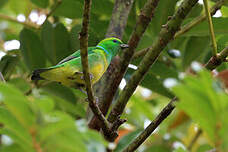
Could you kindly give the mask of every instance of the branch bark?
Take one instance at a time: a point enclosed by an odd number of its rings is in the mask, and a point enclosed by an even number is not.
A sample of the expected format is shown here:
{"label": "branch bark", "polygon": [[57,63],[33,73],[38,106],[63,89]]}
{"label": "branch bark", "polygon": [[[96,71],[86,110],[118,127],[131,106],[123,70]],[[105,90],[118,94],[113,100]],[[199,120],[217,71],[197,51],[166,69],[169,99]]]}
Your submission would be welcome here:
{"label": "branch bark", "polygon": [[115,121],[119,115],[120,116],[122,114],[125,107],[129,99],[135,90],[136,88],[140,83],[144,76],[147,72],[152,64],[156,61],[162,51],[169,42],[170,41],[174,38],[175,33],[179,30],[181,24],[186,16],[190,11],[192,7],[196,4],[198,0],[185,0],[180,6],[177,11],[173,16],[162,29],[159,35],[157,40],[155,41],[153,45],[149,50],[145,57],[142,60],[138,68],[133,74],[131,78],[128,82],[126,86],[124,88],[118,100],[112,109],[112,110],[108,118],[108,121],[111,122]]}
{"label": "branch bark", "polygon": [[176,97],[172,99],[169,103],[159,114],[150,124],[140,135],[136,137],[132,143],[127,146],[128,147],[124,149],[123,152],[131,152],[137,149],[151,134],[160,124],[160,123],[168,117],[171,113],[175,107],[174,104],[175,101],[177,100]]}
{"label": "branch bark", "polygon": [[116,37],[121,39],[124,32],[125,27],[127,22],[129,12],[130,12],[132,5],[134,1],[135,0],[116,0],[115,3],[112,14],[112,17],[110,22],[109,27],[106,34],[106,37]]}
{"label": "branch bark", "polygon": [[[111,19],[108,30],[107,29],[106,37],[110,37],[111,36],[116,37],[121,39],[127,22],[128,16],[129,13],[133,4],[134,0],[116,0],[114,6]],[[109,99],[109,97],[113,98],[109,95],[110,90],[109,92],[106,87],[107,85],[112,83],[110,77],[115,69],[116,69],[118,64],[119,64],[119,57],[115,57],[112,61],[107,70],[102,77],[100,81],[96,84],[94,88],[96,96],[100,99],[98,104],[100,109],[104,115],[106,115],[111,104],[112,100],[113,99]],[[101,125],[98,119],[94,116],[93,116],[88,125],[91,129],[95,129],[99,131]]]}
{"label": "branch bark", "polygon": [[226,59],[228,55],[228,46],[222,50],[217,56],[212,56],[205,66],[207,69],[212,70],[213,70],[224,62],[226,62]]}
{"label": "branch bark", "polygon": [[94,96],[93,93],[92,88],[89,71],[88,58],[88,50],[87,52],[88,46],[88,34],[89,16],[91,5],[91,0],[85,0],[84,3],[84,10],[83,17],[82,28],[80,34],[79,41],[80,39],[80,48],[81,60],[83,69],[83,73],[85,82],[86,89],[89,103],[89,105],[95,116],[99,119],[102,124],[103,133],[108,135],[111,133],[108,122],[96,104],[94,100]]}
{"label": "branch bark", "polygon": [[[187,24],[180,28],[182,29],[180,30],[175,34],[174,39],[175,39],[184,34],[194,27],[195,26],[197,25],[206,19],[206,14],[202,14],[204,15],[201,15],[192,20],[191,22]],[[225,2],[227,0],[221,0],[217,1],[215,5],[210,9],[210,13],[212,17],[217,11],[218,10],[220,9]],[[136,58],[144,56],[150,48],[151,47],[147,48],[146,48],[136,52],[135,53],[133,57],[133,59],[137,59]]]}
{"label": "branch bark", "polygon": [[[124,75],[129,63],[140,40],[140,39],[145,31],[153,16],[155,9],[157,6],[159,0],[148,0],[145,5],[143,9],[141,11],[140,15],[137,20],[136,26],[134,30],[128,43],[129,45],[129,49],[125,50],[121,58],[115,58],[113,62],[115,66],[112,70],[112,71],[107,70],[108,74],[108,81],[106,81],[104,87],[106,88],[99,93],[103,100],[102,102],[105,103],[111,103],[112,100]],[[116,118],[115,120],[111,121],[111,123],[116,122]]]}

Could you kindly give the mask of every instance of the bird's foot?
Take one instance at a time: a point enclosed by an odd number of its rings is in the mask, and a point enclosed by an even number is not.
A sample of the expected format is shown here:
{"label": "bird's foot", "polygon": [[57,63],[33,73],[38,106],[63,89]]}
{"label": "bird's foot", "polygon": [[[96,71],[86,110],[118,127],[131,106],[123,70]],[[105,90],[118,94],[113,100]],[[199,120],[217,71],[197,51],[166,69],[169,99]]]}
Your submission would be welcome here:
{"label": "bird's foot", "polygon": [[[94,100],[97,105],[99,101],[99,98],[95,96],[94,95]],[[84,100],[87,102],[89,102],[89,99],[87,98]]]}
{"label": "bird's foot", "polygon": [[[93,74],[89,73],[90,79],[91,81],[94,77]],[[84,80],[84,76],[85,75],[81,76],[81,80]]]}

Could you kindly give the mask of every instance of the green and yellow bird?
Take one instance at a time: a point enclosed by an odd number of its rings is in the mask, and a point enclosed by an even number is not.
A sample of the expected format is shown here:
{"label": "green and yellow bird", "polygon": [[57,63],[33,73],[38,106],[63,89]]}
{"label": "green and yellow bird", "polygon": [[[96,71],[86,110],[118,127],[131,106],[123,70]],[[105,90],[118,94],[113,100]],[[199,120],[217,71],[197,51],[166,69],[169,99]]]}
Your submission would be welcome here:
{"label": "green and yellow bird", "polygon": [[[83,77],[81,59],[80,55],[80,51],[76,51],[76,52],[62,60],[56,65],[51,67],[40,69],[35,70],[32,75],[31,79],[34,80],[48,80],[58,82],[64,85],[75,88],[80,89],[80,90],[84,88],[85,84]],[[123,43],[120,39],[114,38],[107,38],[99,42],[97,46],[88,48],[88,61],[92,84],[96,83],[101,77],[106,70],[111,61],[113,57],[117,55],[118,51],[121,49],[127,48],[128,46],[129,45]]]}

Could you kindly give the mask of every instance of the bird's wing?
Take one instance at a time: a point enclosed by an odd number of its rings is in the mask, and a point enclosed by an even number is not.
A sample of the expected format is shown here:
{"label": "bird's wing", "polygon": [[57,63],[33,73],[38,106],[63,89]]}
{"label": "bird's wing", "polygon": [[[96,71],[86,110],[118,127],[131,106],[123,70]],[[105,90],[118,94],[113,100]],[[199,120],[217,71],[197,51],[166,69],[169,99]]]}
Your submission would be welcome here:
{"label": "bird's wing", "polygon": [[[69,56],[59,62],[57,65],[59,65],[66,62],[76,58],[80,57],[80,50],[79,50],[75,52]],[[95,48],[97,47],[89,47],[88,50],[88,54],[90,54],[94,53],[93,50],[97,49]]]}

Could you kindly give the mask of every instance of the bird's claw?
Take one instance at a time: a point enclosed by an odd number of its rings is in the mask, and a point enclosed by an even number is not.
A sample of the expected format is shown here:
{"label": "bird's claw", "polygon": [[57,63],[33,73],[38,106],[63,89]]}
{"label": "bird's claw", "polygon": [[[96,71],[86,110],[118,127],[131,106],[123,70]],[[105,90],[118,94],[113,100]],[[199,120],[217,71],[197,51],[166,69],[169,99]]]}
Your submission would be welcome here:
{"label": "bird's claw", "polygon": [[[91,81],[94,77],[93,74],[89,73],[90,79]],[[81,76],[81,80],[84,80],[84,76],[85,75]]]}

